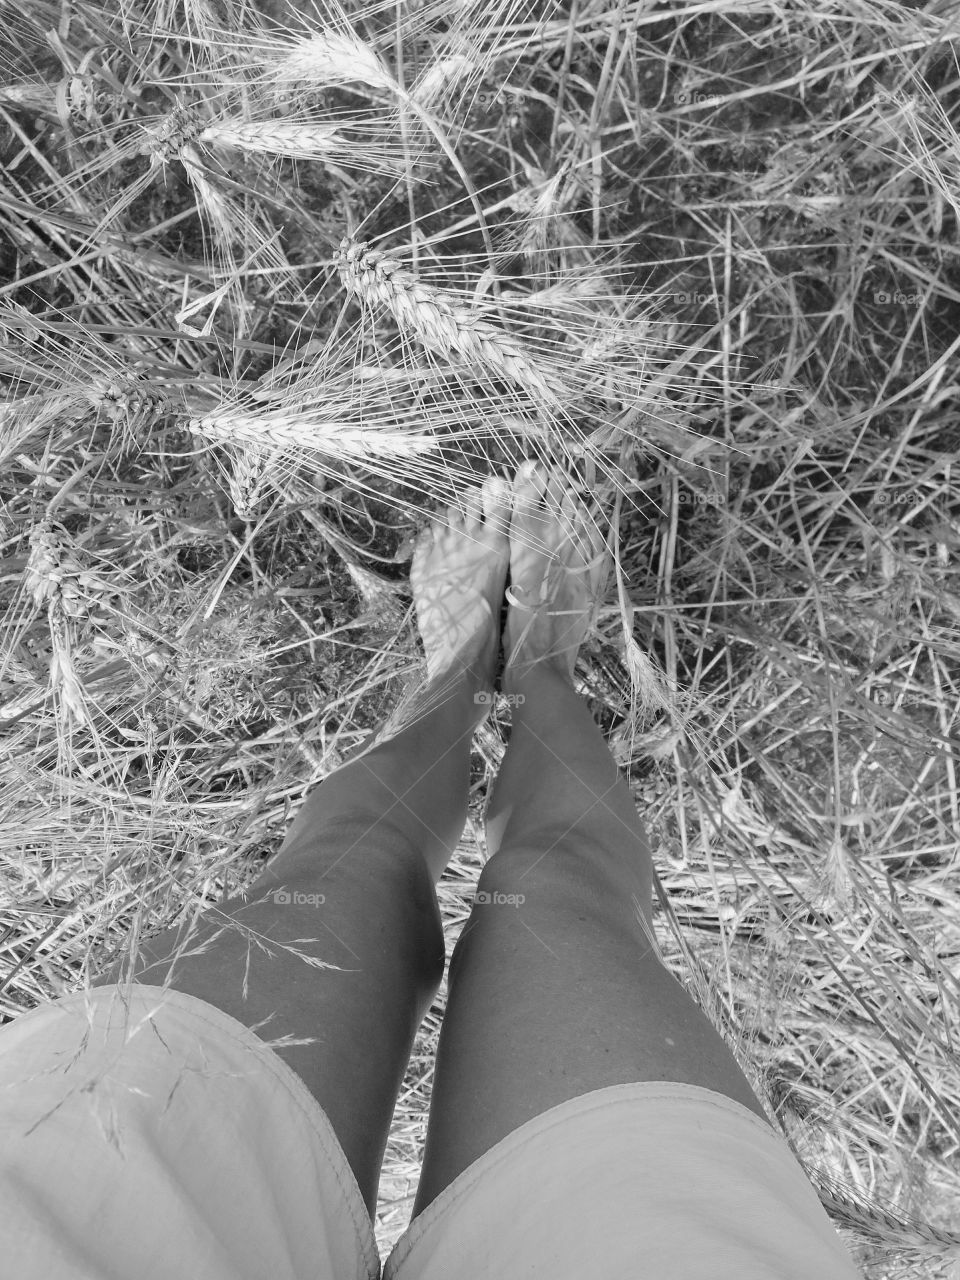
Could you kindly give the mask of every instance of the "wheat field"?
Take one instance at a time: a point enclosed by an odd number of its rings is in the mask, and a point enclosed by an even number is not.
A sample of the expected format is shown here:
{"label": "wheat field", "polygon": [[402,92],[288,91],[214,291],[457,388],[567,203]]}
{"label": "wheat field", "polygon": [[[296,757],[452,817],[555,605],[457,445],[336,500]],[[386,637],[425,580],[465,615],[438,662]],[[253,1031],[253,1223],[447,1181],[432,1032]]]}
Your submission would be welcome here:
{"label": "wheat field", "polygon": [[[654,835],[658,941],[664,960],[716,1022],[870,1279],[960,1276],[960,808],[957,785],[960,696],[960,6],[872,0],[715,0],[657,5],[634,0],[409,0],[344,8],[327,0],[0,1],[0,1017],[5,1020],[81,986],[157,930],[249,884],[278,846],[305,793],[414,693],[425,672],[406,581],[412,536],[439,504],[532,456],[565,466],[610,519],[617,573],[576,675]],[[396,1113],[381,1186],[377,1239],[386,1250],[408,1222],[424,1137],[443,990],[421,1029]],[[439,890],[449,948],[461,929],[483,857],[482,803],[509,736],[509,708],[501,703],[475,739],[471,820]]]}

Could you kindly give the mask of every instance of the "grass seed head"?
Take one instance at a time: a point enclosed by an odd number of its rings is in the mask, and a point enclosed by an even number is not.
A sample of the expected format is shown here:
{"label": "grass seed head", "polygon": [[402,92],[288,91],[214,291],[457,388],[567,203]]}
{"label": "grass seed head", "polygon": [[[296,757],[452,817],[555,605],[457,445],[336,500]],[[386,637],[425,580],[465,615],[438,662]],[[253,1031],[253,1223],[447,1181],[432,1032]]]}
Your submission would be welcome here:
{"label": "grass seed head", "polygon": [[51,683],[69,717],[80,726],[89,722],[83,690],[73,661],[70,626],[84,620],[102,596],[95,576],[83,570],[69,548],[66,532],[46,517],[35,525],[29,536],[30,552],[24,576],[24,585],[38,607],[46,607],[51,644],[50,673]]}
{"label": "grass seed head", "polygon": [[490,374],[507,379],[525,391],[537,405],[559,407],[558,397],[541,370],[517,338],[482,319],[453,295],[424,284],[396,261],[373,249],[366,243],[344,238],[336,259],[343,286],[366,304],[383,307],[390,312],[402,330],[418,338],[427,349],[451,361],[470,367],[477,375]]}
{"label": "grass seed head", "polygon": [[258,155],[273,155],[281,158],[324,161],[344,167],[372,172],[404,172],[405,158],[390,143],[390,122],[352,121],[351,136],[347,137],[336,126],[313,121],[295,122],[277,119],[254,121],[228,118],[206,126],[197,141],[208,146],[223,147]]}
{"label": "grass seed head", "polygon": [[244,414],[228,411],[189,420],[187,425],[191,433],[219,442],[241,442],[248,447],[275,447],[309,452],[313,451],[344,459],[411,458],[437,448],[437,438],[427,433],[418,434],[386,428],[354,426],[346,423],[320,420],[318,415],[267,411],[255,414]]}
{"label": "grass seed head", "polygon": [[0,106],[8,108],[50,115],[54,112],[56,104],[56,92],[43,82],[0,85]]}
{"label": "grass seed head", "polygon": [[96,604],[100,596],[96,576],[84,570],[70,550],[66,540],[66,534],[47,517],[34,526],[29,535],[30,552],[25,570],[24,585],[38,607],[56,602],[68,617],[78,619],[86,615]]}
{"label": "grass seed head", "polygon": [[396,631],[402,623],[404,611],[397,598],[396,584],[384,579],[348,558],[344,562],[349,575],[362,600],[376,630]]}
{"label": "grass seed head", "polygon": [[122,376],[95,379],[84,390],[85,398],[98,417],[131,433],[136,427],[162,417],[170,411],[172,404],[170,397],[161,389],[138,377]]}
{"label": "grass seed head", "polygon": [[424,107],[429,107],[446,91],[454,88],[464,76],[476,71],[478,67],[476,60],[462,54],[453,54],[436,61],[425,73],[411,91],[411,98]]}
{"label": "grass seed head", "polygon": [[251,122],[226,120],[206,127],[199,136],[199,141],[208,144],[219,145],[256,153],[269,153],[307,159],[328,154],[342,145],[333,126],[319,124],[297,125],[281,121]]}
{"label": "grass seed head", "polygon": [[276,457],[277,450],[258,444],[249,442],[244,445],[231,447],[229,451],[231,463],[227,472],[228,487],[236,515],[241,519],[249,519],[255,512],[261,499],[268,476],[271,461]]}
{"label": "grass seed head", "polygon": [[198,137],[205,125],[200,117],[181,105],[177,105],[156,124],[144,127],[139,149],[140,154],[148,156],[152,167],[159,167],[181,157],[184,148]]}
{"label": "grass seed head", "polygon": [[38,606],[45,604],[57,593],[62,575],[60,566],[61,560],[61,550],[60,543],[49,520],[39,522],[31,531],[29,536],[30,552],[25,573],[25,586]]}
{"label": "grass seed head", "polygon": [[280,88],[302,85],[344,84],[359,83],[375,89],[395,91],[398,86],[374,50],[362,42],[356,34],[328,29],[310,33],[285,44],[272,44],[263,49],[260,56],[267,82]]}

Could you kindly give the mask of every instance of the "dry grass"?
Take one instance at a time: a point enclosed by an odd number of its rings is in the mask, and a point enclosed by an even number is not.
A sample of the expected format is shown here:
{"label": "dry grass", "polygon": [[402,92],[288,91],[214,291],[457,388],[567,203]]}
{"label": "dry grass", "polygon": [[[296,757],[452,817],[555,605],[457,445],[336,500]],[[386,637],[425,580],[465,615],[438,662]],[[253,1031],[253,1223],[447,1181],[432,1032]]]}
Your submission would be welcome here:
{"label": "dry grass", "polygon": [[[957,721],[960,706],[958,124],[957,8],[952,4],[704,5],[434,5],[297,14],[280,0],[163,3],[145,20],[133,3],[0,3],[0,380],[0,818],[0,1012],[9,1017],[77,986],[144,935],[251,882],[304,795],[413,689],[422,669],[405,586],[408,538],[425,514],[486,472],[538,453],[561,461],[590,487],[616,527],[617,588],[582,656],[578,676],[657,840],[658,940],[665,959],[721,1027],[872,1279],[957,1274],[960,1126]],[[385,1247],[406,1224],[422,1146],[442,995],[420,1032],[387,1153],[378,1233]],[[440,888],[449,942],[457,937],[484,853],[476,818],[509,733],[505,707],[476,739],[472,825]]]}

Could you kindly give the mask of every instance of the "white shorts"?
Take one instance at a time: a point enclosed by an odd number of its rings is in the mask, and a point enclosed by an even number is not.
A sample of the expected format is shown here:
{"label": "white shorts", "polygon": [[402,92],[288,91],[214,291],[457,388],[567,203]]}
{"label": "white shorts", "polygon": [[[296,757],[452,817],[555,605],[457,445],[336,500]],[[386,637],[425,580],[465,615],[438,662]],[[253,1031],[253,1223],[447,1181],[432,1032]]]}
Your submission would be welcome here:
{"label": "white shorts", "polygon": [[[355,1179],[325,1114],[293,1071],[245,1026],[202,1000],[138,984],[124,1006],[119,987],[97,988],[36,1009],[0,1030],[0,1251],[7,1275],[33,1280],[379,1280],[381,1269],[374,1233]],[[610,1087],[570,1100],[518,1128],[462,1173],[412,1224],[386,1261],[383,1280],[569,1280],[613,1276],[679,1280],[855,1280],[857,1272],[818,1198],[785,1143],[760,1118],[727,1097],[693,1086],[656,1082]]]}

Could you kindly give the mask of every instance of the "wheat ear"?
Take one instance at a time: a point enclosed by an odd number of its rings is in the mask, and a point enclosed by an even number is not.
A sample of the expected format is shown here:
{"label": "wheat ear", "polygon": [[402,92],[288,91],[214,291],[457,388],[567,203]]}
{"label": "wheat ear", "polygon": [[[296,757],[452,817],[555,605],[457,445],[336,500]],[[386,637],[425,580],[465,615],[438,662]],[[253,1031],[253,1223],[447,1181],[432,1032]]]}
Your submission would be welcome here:
{"label": "wheat ear", "polygon": [[382,306],[389,311],[402,329],[418,338],[425,347],[449,360],[510,380],[524,390],[538,406],[559,410],[561,404],[546,377],[517,338],[482,319],[453,295],[424,284],[397,262],[364,243],[344,238],[335,259],[345,288],[367,304]]}
{"label": "wheat ear", "polygon": [[301,83],[361,83],[373,88],[395,92],[398,86],[374,50],[362,42],[353,30],[339,31],[332,29],[310,31],[290,42],[283,53],[283,42],[275,39],[265,42],[259,57],[268,66],[266,78],[279,86]]}
{"label": "wheat ear", "polygon": [[50,673],[52,686],[58,691],[64,706],[76,722],[81,725],[89,721],[82,689],[73,661],[69,622],[84,618],[98,595],[96,577],[83,571],[65,545],[52,521],[44,518],[30,532],[30,552],[25,573],[25,586],[37,606],[46,605],[51,639]]}
{"label": "wheat ear", "polygon": [[199,136],[199,142],[209,146],[221,146],[256,154],[269,154],[296,159],[318,159],[361,170],[385,172],[402,171],[402,165],[390,152],[389,146],[382,143],[365,143],[354,137],[346,137],[333,126],[316,123],[294,123],[282,120],[248,121],[224,119],[206,127]]}
{"label": "wheat ear", "polygon": [[905,1249],[914,1248],[943,1256],[960,1257],[960,1234],[931,1225],[906,1214],[888,1209],[868,1198],[858,1196],[842,1187],[837,1180],[816,1169],[807,1169],[822,1204],[836,1224],[848,1230],[854,1230],[867,1237]]}
{"label": "wheat ear", "polygon": [[191,433],[216,441],[263,448],[269,447],[313,450],[346,460],[377,457],[406,458],[436,449],[439,443],[433,435],[354,425],[335,421],[320,421],[319,415],[273,412],[246,414],[226,409],[209,415],[189,419],[186,424]]}
{"label": "wheat ear", "polygon": [[199,136],[199,142],[258,153],[271,152],[296,158],[309,158],[344,148],[344,143],[333,126],[316,124],[298,125],[283,121],[250,122],[238,120],[223,120],[206,127]]}

